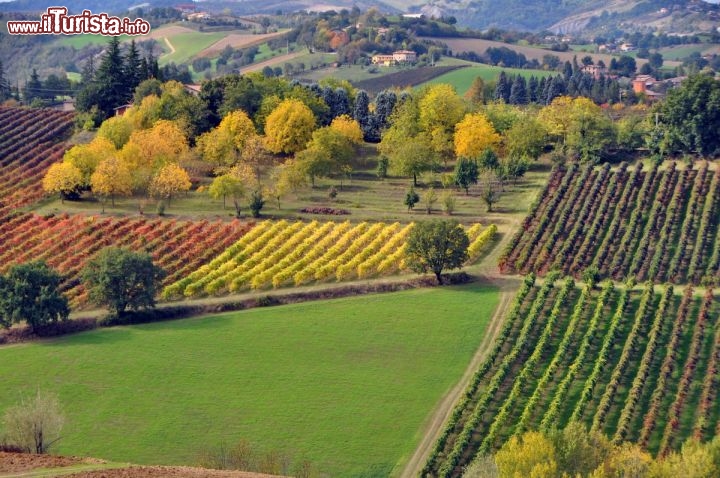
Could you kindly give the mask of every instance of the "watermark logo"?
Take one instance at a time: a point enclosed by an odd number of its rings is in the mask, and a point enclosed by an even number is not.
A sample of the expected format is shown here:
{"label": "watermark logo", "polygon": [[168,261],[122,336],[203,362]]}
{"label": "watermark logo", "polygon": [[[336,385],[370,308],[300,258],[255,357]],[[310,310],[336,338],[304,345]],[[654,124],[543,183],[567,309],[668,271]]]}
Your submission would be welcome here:
{"label": "watermark logo", "polygon": [[150,32],[150,24],[141,18],[132,20],[126,17],[122,18],[111,16],[105,13],[94,14],[89,10],[84,10],[80,15],[68,15],[67,7],[49,7],[41,17],[41,21],[7,21],[8,33],[12,35],[45,35],[52,34],[56,35],[95,34],[107,36],[130,35],[143,35]]}

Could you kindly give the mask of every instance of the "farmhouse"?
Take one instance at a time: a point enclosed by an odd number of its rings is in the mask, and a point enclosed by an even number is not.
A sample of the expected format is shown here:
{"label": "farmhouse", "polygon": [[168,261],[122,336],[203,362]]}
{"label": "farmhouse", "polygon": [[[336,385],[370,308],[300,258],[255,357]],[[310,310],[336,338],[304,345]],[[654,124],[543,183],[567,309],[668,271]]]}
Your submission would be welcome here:
{"label": "farmhouse", "polygon": [[377,65],[386,66],[392,66],[396,64],[411,63],[415,63],[417,59],[417,55],[416,52],[409,50],[398,50],[391,54],[377,54],[372,57],[372,63]]}
{"label": "farmhouse", "polygon": [[115,116],[123,116],[127,110],[133,107],[133,103],[128,103],[114,108]]}
{"label": "farmhouse", "polygon": [[600,65],[592,65],[587,65],[582,67],[582,72],[591,75],[594,79],[598,79],[602,76],[607,74],[607,68]]}

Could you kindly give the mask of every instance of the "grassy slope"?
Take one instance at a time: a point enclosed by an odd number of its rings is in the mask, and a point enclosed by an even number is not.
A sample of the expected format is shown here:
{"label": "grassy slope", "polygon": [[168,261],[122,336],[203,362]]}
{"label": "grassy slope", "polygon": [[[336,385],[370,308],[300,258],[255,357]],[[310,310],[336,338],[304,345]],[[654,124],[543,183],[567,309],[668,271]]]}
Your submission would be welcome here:
{"label": "grassy slope", "polygon": [[533,75],[539,78],[545,76],[550,76],[558,73],[541,70],[533,70],[509,68],[505,68],[488,65],[480,65],[459,69],[445,74],[429,81],[427,84],[449,84],[455,87],[456,91],[461,95],[467,91],[476,77],[480,76],[485,81],[496,80],[501,71],[505,71],[507,75],[515,75],[520,74],[527,78]]}
{"label": "grassy slope", "polygon": [[317,468],[331,476],[386,476],[403,465],[420,439],[424,424],[442,395],[448,391],[462,373],[481,340],[498,298],[495,290],[475,285],[461,287],[432,289],[301,304],[210,317],[96,331],[42,343],[0,349],[0,373],[4,385],[0,390],[0,409],[17,401],[22,391],[30,393],[37,388],[58,392],[67,413],[66,433],[57,451],[142,463],[194,463],[197,451],[246,438],[256,447],[280,449],[311,460]]}
{"label": "grassy slope", "polygon": [[[190,33],[181,33],[168,38],[168,39],[175,49],[176,52],[164,55],[160,59],[160,63],[165,64],[170,62],[181,63],[186,62],[193,58],[201,51],[225,37],[228,33],[222,32],[207,33],[199,32],[194,32]],[[164,40],[157,40],[162,43]]]}

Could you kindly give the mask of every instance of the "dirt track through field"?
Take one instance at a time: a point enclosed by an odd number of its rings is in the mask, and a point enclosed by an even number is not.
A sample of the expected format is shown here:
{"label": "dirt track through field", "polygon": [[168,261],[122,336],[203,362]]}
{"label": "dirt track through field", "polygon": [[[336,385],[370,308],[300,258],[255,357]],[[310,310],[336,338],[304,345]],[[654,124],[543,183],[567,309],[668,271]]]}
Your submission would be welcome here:
{"label": "dirt track through field", "polygon": [[176,50],[175,49],[174,47],[167,37],[164,37],[164,41],[170,50],[170,55],[174,54]]}
{"label": "dirt track through field", "polygon": [[257,71],[261,71],[264,67],[269,66],[275,66],[281,63],[287,62],[298,57],[306,54],[306,52],[296,52],[288,54],[282,55],[268,59],[264,61],[247,66],[240,69],[240,73],[243,74]]}
{"label": "dirt track through field", "polygon": [[423,438],[401,474],[401,478],[410,478],[418,476],[427,460],[455,406],[461,395],[466,389],[475,372],[486,357],[501,329],[506,312],[515,294],[516,287],[509,287],[500,283],[506,283],[506,278],[495,279],[488,276],[488,282],[501,287],[500,299],[483,339],[470,363],[457,385],[445,396],[432,416],[425,431]]}
{"label": "dirt track through field", "polygon": [[245,34],[231,33],[203,50],[198,55],[198,57],[209,57],[219,55],[222,50],[228,46],[235,48],[243,48],[264,43],[272,39],[280,37],[287,33],[283,31],[279,32],[264,34]]}

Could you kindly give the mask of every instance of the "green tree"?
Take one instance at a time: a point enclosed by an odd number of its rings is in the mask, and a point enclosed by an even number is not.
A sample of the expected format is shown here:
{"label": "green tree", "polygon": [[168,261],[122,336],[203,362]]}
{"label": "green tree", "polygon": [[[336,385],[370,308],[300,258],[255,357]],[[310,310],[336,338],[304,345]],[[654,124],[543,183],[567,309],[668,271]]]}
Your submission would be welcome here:
{"label": "green tree", "polygon": [[127,249],[111,247],[104,249],[86,265],[82,272],[82,279],[89,294],[91,301],[98,305],[106,305],[112,314],[119,316],[123,315],[127,309],[136,310],[155,306],[155,297],[165,273],[162,269],[154,264],[150,255],[146,253],[133,252]]}
{"label": "green tree", "polygon": [[4,68],[2,63],[0,60],[0,102],[3,102],[11,97],[11,89],[6,77],[5,76]]}
{"label": "green tree", "polygon": [[403,176],[409,176],[413,178],[413,186],[417,186],[417,176],[423,172],[435,169],[437,166],[436,157],[433,151],[421,135],[414,138],[408,138],[403,147],[391,150],[387,155],[389,162],[390,170],[395,174]]}
{"label": "green tree", "polygon": [[31,329],[35,330],[43,326],[68,319],[69,311],[67,298],[60,293],[59,289],[61,278],[57,272],[47,266],[44,262],[37,261],[12,266],[5,277],[0,276],[0,325],[7,326],[11,323],[18,323],[24,320]]}
{"label": "green tree", "polygon": [[433,272],[439,284],[442,284],[442,270],[460,268],[468,258],[469,238],[460,224],[453,220],[435,220],[416,224],[410,232],[407,241],[407,263],[412,270],[419,273]]}
{"label": "green tree", "polygon": [[412,185],[407,192],[405,197],[404,204],[408,206],[408,211],[412,210],[419,201],[419,196]]}
{"label": "green tree", "polygon": [[507,152],[512,156],[527,156],[536,161],[542,153],[546,143],[547,132],[544,126],[534,117],[528,116],[519,121],[515,122],[504,134],[504,141],[507,148]]}
{"label": "green tree", "polygon": [[265,202],[262,191],[260,190],[256,190],[251,193],[251,197],[249,205],[251,212],[253,218],[259,218],[261,215],[261,211],[264,206]]}
{"label": "green tree", "polygon": [[236,216],[240,218],[240,213],[241,209],[240,204],[240,200],[245,194],[245,189],[240,179],[230,174],[224,174],[215,178],[208,189],[210,196],[216,199],[222,198],[223,202],[223,210],[226,206],[226,198],[231,196],[236,212]]}
{"label": "green tree", "polygon": [[713,156],[720,153],[720,81],[706,75],[697,75],[687,79],[680,87],[669,91],[666,99],[656,110],[667,148],[672,152],[690,153],[695,152],[707,156]]}
{"label": "green tree", "polygon": [[479,175],[477,161],[465,158],[460,158],[457,163],[455,168],[454,175],[455,184],[465,189],[466,195],[469,194],[469,188],[471,184],[477,184]]}

